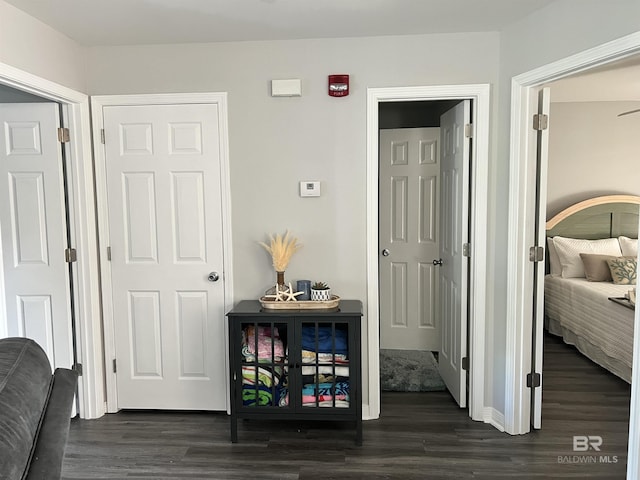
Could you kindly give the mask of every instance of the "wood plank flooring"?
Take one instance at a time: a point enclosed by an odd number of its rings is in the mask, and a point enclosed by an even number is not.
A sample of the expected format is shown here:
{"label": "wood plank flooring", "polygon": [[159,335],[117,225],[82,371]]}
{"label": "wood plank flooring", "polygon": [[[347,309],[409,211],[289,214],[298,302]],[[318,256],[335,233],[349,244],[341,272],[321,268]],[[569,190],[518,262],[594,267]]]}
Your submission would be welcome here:
{"label": "wood plank flooring", "polygon": [[[625,478],[627,447],[630,386],[591,362],[556,338],[546,337],[545,342],[543,429],[527,435],[511,436],[483,423],[471,421],[466,411],[458,408],[447,392],[405,393],[383,392],[380,420],[364,422],[364,443],[362,447],[355,446],[353,426],[327,422],[242,421],[239,425],[239,444],[230,444],[228,417],[223,413],[127,412],[107,415],[97,420],[72,420],[63,470],[63,479],[284,479],[322,480],[333,479],[435,479],[542,479],[559,478],[615,480]],[[602,436],[601,452],[573,452],[573,435]]]}

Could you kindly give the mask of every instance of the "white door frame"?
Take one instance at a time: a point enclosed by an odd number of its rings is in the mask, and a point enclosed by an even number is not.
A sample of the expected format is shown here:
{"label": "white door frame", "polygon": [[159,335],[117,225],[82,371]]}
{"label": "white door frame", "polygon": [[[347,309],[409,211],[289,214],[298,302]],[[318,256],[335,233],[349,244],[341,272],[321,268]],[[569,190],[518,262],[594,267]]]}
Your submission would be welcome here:
{"label": "white door frame", "polygon": [[[83,365],[83,373],[78,380],[79,415],[83,418],[98,418],[104,414],[103,366],[99,289],[99,281],[95,222],[93,176],[91,153],[90,121],[88,97],[81,93],[0,62],[0,84],[8,86],[61,104],[65,126],[69,128],[71,140],[65,151],[70,167],[67,174],[70,193],[69,214],[77,255],[77,261],[74,265],[73,278],[76,333],[75,337],[77,361]],[[6,336],[4,312],[4,300],[0,300],[0,336]],[[0,274],[0,291],[4,291],[2,276]]]}
{"label": "white door frame", "polygon": [[[226,93],[189,93],[185,94],[152,94],[93,96],[91,102],[93,138],[100,139],[103,126],[102,108],[106,106],[160,105],[179,104],[217,104],[219,113],[218,126],[222,206],[221,204],[222,219],[224,302],[225,313],[233,304],[233,283],[232,260],[230,175],[228,147],[228,113]],[[104,344],[104,361],[107,366],[111,366],[115,355],[114,327],[112,305],[111,271],[107,253],[109,234],[107,199],[105,152],[102,144],[98,141],[94,142],[98,220],[98,229],[100,236],[99,253],[101,269],[103,304]],[[116,375],[110,367],[105,371],[107,412],[118,412],[116,382]],[[228,327],[225,321],[225,339],[228,339]],[[229,382],[225,380],[225,389],[229,389]],[[227,395],[227,411],[229,411],[229,395]],[[228,362],[228,355],[225,351],[224,359]]]}
{"label": "white door frame", "polygon": [[500,422],[495,419],[491,409],[484,409],[486,284],[487,233],[486,224],[487,213],[490,89],[489,84],[472,84],[468,85],[448,85],[405,87],[371,88],[367,90],[367,293],[366,305],[368,358],[368,392],[369,404],[363,406],[363,417],[367,419],[379,418],[380,412],[379,315],[378,216],[379,115],[378,107],[381,102],[468,99],[473,101],[473,122],[475,126],[472,147],[472,163],[470,171],[473,182],[470,188],[471,200],[471,211],[470,236],[472,243],[469,290],[470,327],[468,334],[470,345],[469,357],[471,368],[469,391],[469,413],[472,419],[492,423],[501,428]]}
{"label": "white door frame", "polygon": [[[535,187],[535,179],[530,172],[536,172],[532,166],[537,161],[529,154],[528,145],[533,140],[533,130],[528,128],[531,115],[529,97],[533,88],[569,75],[640,53],[640,31],[519,75],[512,79],[511,105],[509,217],[506,346],[505,405],[505,429],[510,434],[522,434],[530,431],[530,393],[525,380],[531,364],[531,341],[532,309],[531,294],[533,287],[532,263],[527,258],[535,224],[535,206],[530,196],[525,196],[521,193]],[[640,334],[640,310],[636,309],[628,463],[627,478],[640,478],[640,465],[637,453],[640,449],[640,362],[638,339]]]}

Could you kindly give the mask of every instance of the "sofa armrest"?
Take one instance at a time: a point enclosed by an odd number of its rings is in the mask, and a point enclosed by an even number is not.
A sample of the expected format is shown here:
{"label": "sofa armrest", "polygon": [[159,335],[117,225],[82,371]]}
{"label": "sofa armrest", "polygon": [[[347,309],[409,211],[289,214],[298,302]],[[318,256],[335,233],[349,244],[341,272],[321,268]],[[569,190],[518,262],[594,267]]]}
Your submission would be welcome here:
{"label": "sofa armrest", "polygon": [[59,368],[54,371],[52,387],[31,460],[31,464],[26,479],[31,480],[59,479],[61,475],[62,464],[67,441],[71,414],[77,381],[77,372],[67,369]]}

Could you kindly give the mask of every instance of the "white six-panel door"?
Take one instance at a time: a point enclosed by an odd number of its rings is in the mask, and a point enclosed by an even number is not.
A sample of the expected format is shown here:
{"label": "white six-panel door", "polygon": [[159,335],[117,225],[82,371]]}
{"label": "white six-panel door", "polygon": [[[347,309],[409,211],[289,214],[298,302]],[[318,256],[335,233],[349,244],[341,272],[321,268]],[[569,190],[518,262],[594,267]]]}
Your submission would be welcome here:
{"label": "white six-panel door", "polygon": [[[103,106],[108,205],[109,243],[111,251],[111,291],[116,358],[117,408],[141,408],[223,410],[226,406],[224,307],[220,166],[217,104],[190,105]],[[218,281],[208,280],[213,271],[220,277]]]}
{"label": "white six-panel door", "polygon": [[467,320],[468,258],[463,256],[463,244],[468,242],[469,196],[469,140],[465,135],[465,125],[470,123],[470,100],[464,100],[441,116],[441,214],[440,247],[442,263],[440,273],[440,316],[442,323],[441,333],[442,337],[439,358],[439,371],[448,389],[461,408],[466,407],[466,373],[462,366],[462,360],[467,354]]}
{"label": "white six-panel door", "polygon": [[439,154],[440,128],[435,128],[381,129],[379,142],[380,154],[380,225],[379,230],[380,264],[380,347],[386,349],[425,350],[440,351],[440,324],[437,317],[438,291],[438,271],[432,260],[439,258],[439,191],[439,179],[440,171]]}
{"label": "white six-panel door", "polygon": [[32,338],[44,349],[53,366],[71,368],[73,361],[69,272],[64,253],[67,244],[61,143],[57,139],[59,120],[58,105],[54,103],[30,103],[26,104],[0,104],[0,225],[2,236],[2,251],[7,328],[8,335]]}

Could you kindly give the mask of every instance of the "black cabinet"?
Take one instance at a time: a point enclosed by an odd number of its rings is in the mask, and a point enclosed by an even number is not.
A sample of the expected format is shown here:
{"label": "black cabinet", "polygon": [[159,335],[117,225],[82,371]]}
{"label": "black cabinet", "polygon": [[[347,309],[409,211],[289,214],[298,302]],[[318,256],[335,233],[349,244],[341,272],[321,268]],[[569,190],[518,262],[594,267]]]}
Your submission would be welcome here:
{"label": "black cabinet", "polygon": [[362,303],[355,300],[341,300],[336,309],[286,310],[263,309],[258,301],[245,300],[228,313],[229,332],[231,415],[231,441],[237,443],[237,419],[289,419],[347,421],[354,423],[356,431],[356,444],[362,444],[361,334]]}

